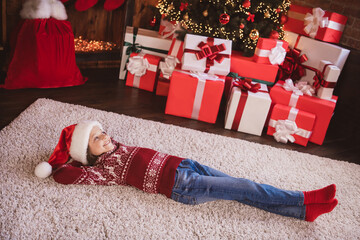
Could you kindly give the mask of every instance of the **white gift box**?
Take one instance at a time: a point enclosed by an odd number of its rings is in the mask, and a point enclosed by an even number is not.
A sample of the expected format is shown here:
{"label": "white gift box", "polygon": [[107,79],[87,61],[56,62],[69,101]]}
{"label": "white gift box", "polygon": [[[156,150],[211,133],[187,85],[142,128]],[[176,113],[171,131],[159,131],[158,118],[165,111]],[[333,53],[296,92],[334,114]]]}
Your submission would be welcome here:
{"label": "white gift box", "polygon": [[[149,54],[162,57],[166,57],[171,45],[172,41],[171,39],[165,39],[160,36],[158,32],[145,29],[138,28],[138,31],[135,40],[135,44],[137,44],[139,49],[145,54]],[[126,71],[126,62],[129,57],[126,53],[129,45],[133,44],[134,36],[133,31],[134,33],[134,27],[127,26],[125,35],[124,40],[124,44],[121,59],[119,79],[125,79]]]}
{"label": "white gift box", "polygon": [[[321,60],[325,60],[329,61],[339,68],[341,71],[348,57],[350,50],[340,47],[336,45],[332,44],[309,38],[310,37],[301,36],[296,48],[301,50],[301,54],[306,54],[308,60],[303,63],[303,65],[310,66],[315,68],[319,67]],[[293,49],[296,43],[298,36],[298,34],[291,32],[285,31],[285,39],[289,44],[290,48]],[[306,69],[306,74],[299,80],[308,82],[311,84],[314,82],[313,77],[315,76],[315,72],[308,69]]]}
{"label": "white gift box", "polygon": [[[202,72],[208,72],[206,73],[221,75],[226,76],[230,71],[231,54],[232,46],[232,41],[223,39],[213,38],[209,38],[205,36],[201,36],[190,34],[186,34],[184,41],[184,53],[182,59],[182,69],[184,70]],[[208,44],[210,48],[213,46],[219,46],[223,44],[225,50],[218,52],[218,56],[223,57],[222,61],[213,60],[213,64],[207,69],[207,64],[212,54],[205,50],[206,53],[204,55],[209,54],[201,59],[197,59],[196,52],[201,52],[199,45],[201,43]]]}
{"label": "white gift box", "polygon": [[321,62],[320,60],[319,70],[322,71],[324,77],[323,78],[324,82],[321,82],[321,84],[317,91],[317,96],[322,99],[326,99],[330,100],[331,99],[333,95],[333,91],[340,74],[340,69],[329,61],[322,60]]}
{"label": "white gift box", "polygon": [[228,100],[226,113],[225,118],[225,129],[228,129],[260,136],[264,127],[270,107],[272,101],[268,92],[268,88],[265,84],[261,84],[260,83],[261,87],[258,92],[255,93],[250,91],[244,92],[238,87],[232,87],[231,94]]}

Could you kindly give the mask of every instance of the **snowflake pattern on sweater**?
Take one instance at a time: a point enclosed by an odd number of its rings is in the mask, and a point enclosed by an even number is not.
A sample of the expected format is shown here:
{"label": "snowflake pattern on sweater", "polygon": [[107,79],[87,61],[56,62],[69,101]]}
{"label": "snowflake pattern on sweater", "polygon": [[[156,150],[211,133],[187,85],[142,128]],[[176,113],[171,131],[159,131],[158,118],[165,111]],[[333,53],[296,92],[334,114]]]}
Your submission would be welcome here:
{"label": "snowflake pattern on sweater", "polygon": [[77,179],[74,183],[75,184],[103,185],[126,185],[126,181],[125,181],[129,164],[132,159],[131,156],[134,155],[139,148],[137,147],[133,147],[121,146],[120,144],[113,141],[115,145],[115,150],[110,153],[106,153],[98,158],[93,167],[83,166],[81,168],[84,174]]}
{"label": "snowflake pattern on sweater", "polygon": [[160,171],[168,156],[169,155],[157,152],[151,160],[146,171],[144,178],[143,189],[145,192],[156,193],[156,187],[158,183],[159,179]]}

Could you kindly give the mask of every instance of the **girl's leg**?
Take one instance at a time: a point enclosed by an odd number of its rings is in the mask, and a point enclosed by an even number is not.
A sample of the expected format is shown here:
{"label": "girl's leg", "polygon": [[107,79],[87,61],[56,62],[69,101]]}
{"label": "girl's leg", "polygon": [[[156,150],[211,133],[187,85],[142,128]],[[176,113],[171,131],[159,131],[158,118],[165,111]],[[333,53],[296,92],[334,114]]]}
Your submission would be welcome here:
{"label": "girl's leg", "polygon": [[231,177],[214,169],[200,164],[195,161],[189,160],[184,160],[180,165],[177,172],[176,181],[173,190],[172,198],[177,201],[188,204],[198,204],[219,199],[228,200],[234,200],[275,213],[286,216],[290,216],[303,219],[305,215],[304,196],[302,192],[298,191],[288,191],[276,188],[272,186],[264,184],[259,184],[247,179]]}
{"label": "girl's leg", "polygon": [[[320,204],[333,202],[334,197],[335,199],[336,190],[336,186],[334,183],[323,188],[310,191],[306,191],[302,192],[303,194],[304,202],[303,200],[303,205],[314,204]],[[193,169],[193,170],[201,175],[209,176],[224,177],[231,177],[231,176],[209,167],[204,165],[202,165],[195,161],[190,160],[186,160],[184,163],[185,167]]]}
{"label": "girl's leg", "polygon": [[255,207],[266,211],[284,216],[297,218],[303,220],[305,220],[306,214],[306,206],[299,206],[279,205],[271,205],[260,203],[252,202],[245,200],[240,202],[241,203]]}

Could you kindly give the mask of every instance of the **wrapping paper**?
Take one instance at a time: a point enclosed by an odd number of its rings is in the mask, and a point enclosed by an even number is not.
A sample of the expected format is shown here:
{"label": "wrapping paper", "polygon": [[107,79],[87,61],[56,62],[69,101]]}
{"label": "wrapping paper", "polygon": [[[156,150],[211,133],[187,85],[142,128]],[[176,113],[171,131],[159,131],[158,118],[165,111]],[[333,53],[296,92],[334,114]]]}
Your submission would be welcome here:
{"label": "wrapping paper", "polygon": [[223,98],[227,101],[231,92],[231,89],[234,78],[233,77],[228,75],[228,76],[225,77],[225,82],[224,91]]}
{"label": "wrapping paper", "polygon": [[124,45],[122,53],[121,58],[120,70],[119,79],[126,79],[126,64],[130,55],[133,51],[137,52],[137,53],[141,51],[145,54],[149,54],[162,57],[166,57],[170,48],[172,41],[171,39],[165,39],[160,36],[157,32],[145,29],[138,29],[136,35],[136,28],[131,27],[127,26],[124,39]]}
{"label": "wrapping paper", "polygon": [[154,86],[157,74],[158,65],[162,57],[154,56],[149,54],[141,55],[143,54],[132,53],[130,57],[129,63],[127,64],[128,74],[126,81],[126,86],[130,86],[153,92]]}
{"label": "wrapping paper", "polygon": [[260,136],[262,132],[269,110],[271,103],[271,99],[268,90],[267,86],[265,84],[261,84],[260,83],[261,87],[258,92],[244,91],[237,87],[232,87],[227,106],[225,118],[225,129],[229,129],[256,135]]}
{"label": "wrapping paper", "polygon": [[314,114],[291,107],[280,104],[276,104],[272,110],[267,132],[268,135],[274,136],[275,140],[279,142],[286,143],[289,141],[303,146],[306,146],[311,135],[314,124],[316,117]]}
{"label": "wrapping paper", "polygon": [[275,65],[281,65],[284,60],[286,55],[286,51],[288,47],[288,43],[286,41],[274,39],[264,38],[259,38],[255,51],[254,55],[253,60],[258,63],[263,63]]}
{"label": "wrapping paper", "polygon": [[246,57],[242,56],[241,52],[237,51],[232,52],[230,71],[236,73],[243,77],[250,78],[254,81],[260,82],[269,85],[273,85],[276,79],[277,74],[279,67],[276,65],[257,63],[253,60],[253,57]]}
{"label": "wrapping paper", "polygon": [[[289,47],[293,49],[295,45],[297,49],[301,50],[301,55],[307,55],[307,60],[303,64],[311,67],[318,68],[322,59],[331,62],[341,70],[343,67],[347,59],[350,52],[349,50],[332,44],[323,42],[303,36],[298,37],[299,35],[295,33],[285,31],[285,40],[289,43]],[[305,75],[299,80],[306,81],[312,84],[314,81],[315,72],[305,68]]]}
{"label": "wrapping paper", "polygon": [[279,81],[275,86],[271,88],[270,92],[270,96],[273,104],[280,104],[296,108],[300,110],[308,112],[316,115],[316,119],[314,125],[312,134],[309,141],[319,145],[322,145],[332,116],[334,111],[337,99],[337,96],[333,96],[330,100],[326,100],[306,95],[298,95],[294,92],[285,90],[283,87],[284,81]]}
{"label": "wrapping paper", "polygon": [[284,25],[284,30],[293,32],[327,42],[335,43],[339,43],[344,29],[347,21],[347,17],[333,12],[328,11],[324,11],[319,8],[312,8],[295,5],[292,4],[288,12],[288,21]]}
{"label": "wrapping paper", "polygon": [[169,89],[170,85],[170,79],[165,78],[162,73],[160,73],[157,80],[155,87],[155,91],[156,95],[161,96],[168,96]]}
{"label": "wrapping paper", "polygon": [[171,76],[169,92],[166,105],[165,113],[168,114],[194,119],[211,123],[215,123],[216,121],[224,88],[224,81],[225,77],[221,76],[214,76],[206,77],[207,74],[200,75],[200,77],[196,77],[192,73],[175,70]]}
{"label": "wrapping paper", "polygon": [[340,74],[340,69],[336,66],[331,63],[332,62],[322,60],[320,63],[319,68],[322,74],[322,78],[315,82],[314,84],[316,88],[316,93],[319,98],[324,99],[328,99],[328,100],[332,98],[334,88],[336,84]]}
{"label": "wrapping paper", "polygon": [[232,41],[228,40],[195,35],[190,34],[186,34],[184,42],[184,53],[182,59],[182,69],[185,70],[201,72],[226,76],[230,71]]}
{"label": "wrapping paper", "polygon": [[184,42],[177,39],[173,39],[169,50],[168,55],[173,56],[177,58],[179,62],[177,66],[177,68],[181,69],[181,62],[183,54],[184,49]]}

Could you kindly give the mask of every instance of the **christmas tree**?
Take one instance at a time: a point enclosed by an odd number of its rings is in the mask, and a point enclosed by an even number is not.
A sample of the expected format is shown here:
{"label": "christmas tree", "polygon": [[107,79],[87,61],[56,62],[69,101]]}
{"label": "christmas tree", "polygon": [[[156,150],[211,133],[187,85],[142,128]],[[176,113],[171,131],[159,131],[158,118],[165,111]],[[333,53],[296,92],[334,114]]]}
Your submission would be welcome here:
{"label": "christmas tree", "polygon": [[249,56],[253,55],[257,42],[259,37],[270,38],[283,39],[284,35],[283,26],[287,18],[286,14],[290,5],[290,0],[197,0],[183,0],[179,1],[171,0],[159,0],[157,7],[161,16],[169,21],[175,21],[179,23],[189,32],[200,35],[228,39],[233,41],[233,49],[242,51],[245,55]]}

